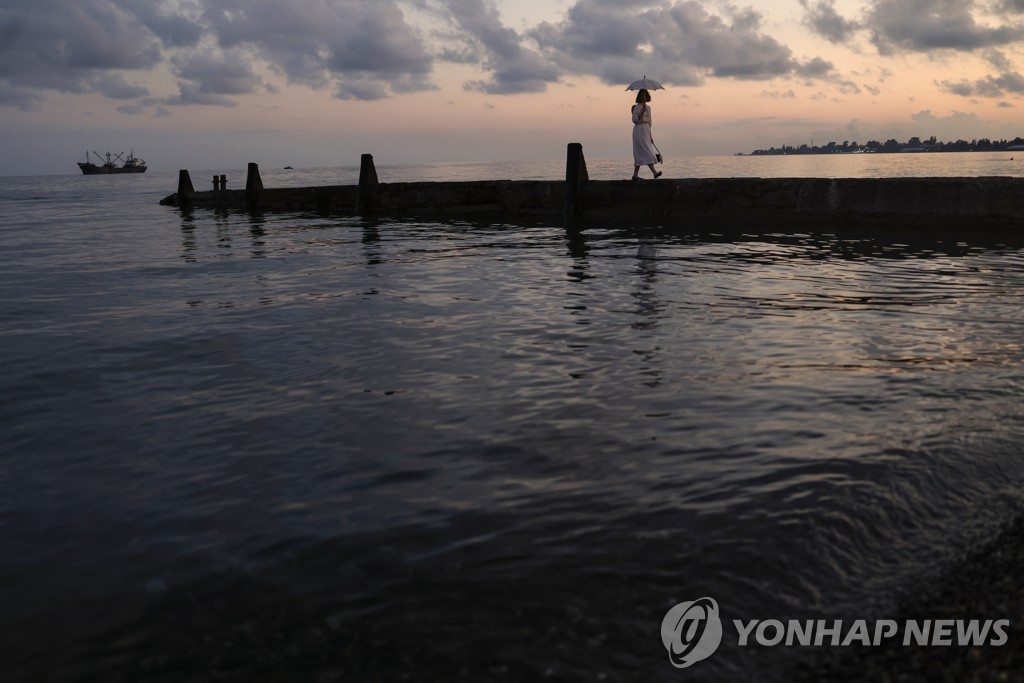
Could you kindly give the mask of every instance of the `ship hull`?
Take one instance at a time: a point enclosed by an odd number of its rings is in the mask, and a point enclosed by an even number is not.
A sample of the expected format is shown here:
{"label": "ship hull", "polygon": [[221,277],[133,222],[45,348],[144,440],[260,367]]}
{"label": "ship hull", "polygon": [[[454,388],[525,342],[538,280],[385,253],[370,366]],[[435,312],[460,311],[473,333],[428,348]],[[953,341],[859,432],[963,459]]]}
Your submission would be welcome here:
{"label": "ship hull", "polygon": [[117,167],[97,166],[93,164],[78,163],[79,167],[85,175],[127,174],[138,173],[142,173],[147,170],[147,166],[126,167]]}

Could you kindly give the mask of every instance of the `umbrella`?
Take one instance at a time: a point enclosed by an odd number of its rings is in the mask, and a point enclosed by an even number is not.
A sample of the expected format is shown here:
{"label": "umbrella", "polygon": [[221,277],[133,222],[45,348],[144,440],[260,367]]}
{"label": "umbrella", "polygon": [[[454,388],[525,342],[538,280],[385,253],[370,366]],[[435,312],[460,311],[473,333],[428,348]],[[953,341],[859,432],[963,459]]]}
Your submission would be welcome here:
{"label": "umbrella", "polygon": [[648,79],[644,75],[644,77],[629,84],[626,89],[627,91],[644,89],[649,90],[655,90],[666,89],[661,84],[654,80]]}

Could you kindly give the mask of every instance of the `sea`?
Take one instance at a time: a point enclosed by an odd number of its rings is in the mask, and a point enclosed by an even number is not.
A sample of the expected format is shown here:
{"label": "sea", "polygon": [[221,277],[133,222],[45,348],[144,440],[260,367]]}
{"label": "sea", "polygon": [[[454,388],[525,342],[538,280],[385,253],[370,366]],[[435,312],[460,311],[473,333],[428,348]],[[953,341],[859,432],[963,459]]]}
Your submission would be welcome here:
{"label": "sea", "polygon": [[[569,235],[559,224],[190,211],[158,205],[176,189],[178,170],[155,167],[140,176],[0,176],[0,681],[786,681],[815,648],[737,646],[733,619],[893,619],[903,599],[933,582],[971,550],[992,541],[1021,508],[1024,465],[1024,243],[899,231],[858,239],[806,227],[754,237],[690,234],[658,225],[587,228]],[[1024,154],[1000,153],[668,158],[667,177],[1023,176]],[[672,606],[705,597],[716,600],[726,634],[717,652],[683,671],[671,664],[661,625]],[[377,165],[381,180],[559,179],[565,159],[534,162]],[[265,187],[356,183],[358,166],[260,170]],[[628,178],[629,159],[587,159],[591,178]],[[197,190],[222,173],[231,189],[245,186],[245,168],[191,171]]]}

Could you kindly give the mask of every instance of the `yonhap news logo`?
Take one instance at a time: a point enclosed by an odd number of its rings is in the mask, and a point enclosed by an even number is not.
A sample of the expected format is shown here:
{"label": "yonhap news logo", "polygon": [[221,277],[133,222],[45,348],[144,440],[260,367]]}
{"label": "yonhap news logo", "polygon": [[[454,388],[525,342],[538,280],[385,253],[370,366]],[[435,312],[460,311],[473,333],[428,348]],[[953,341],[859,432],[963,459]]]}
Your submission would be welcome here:
{"label": "yonhap news logo", "polygon": [[722,638],[722,625],[718,613],[718,606],[715,600],[709,597],[704,597],[694,601],[679,603],[670,609],[663,619],[661,629],[662,641],[668,651],[670,661],[676,668],[685,668],[712,655],[718,647]]}
{"label": "yonhap news logo", "polygon": [[[901,622],[889,619],[845,621],[841,619],[809,619],[805,620],[755,619],[750,620],[732,619],[737,647],[785,647],[860,646],[875,647],[890,643],[904,646],[943,647],[976,647],[984,645],[999,647],[1007,644],[1010,619],[908,619]],[[662,619],[661,636],[672,666],[686,668],[713,655],[721,643],[724,635],[718,604],[713,598],[703,597],[696,600],[680,603],[672,607]]]}

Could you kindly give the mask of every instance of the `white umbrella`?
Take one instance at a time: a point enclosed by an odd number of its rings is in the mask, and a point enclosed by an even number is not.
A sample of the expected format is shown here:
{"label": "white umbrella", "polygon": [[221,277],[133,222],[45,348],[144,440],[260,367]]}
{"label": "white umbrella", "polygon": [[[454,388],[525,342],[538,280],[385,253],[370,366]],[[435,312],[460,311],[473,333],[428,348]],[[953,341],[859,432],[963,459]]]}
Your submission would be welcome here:
{"label": "white umbrella", "polygon": [[629,84],[626,89],[627,91],[644,89],[649,90],[655,90],[666,89],[661,84],[656,81],[649,79],[644,76],[644,77]]}

